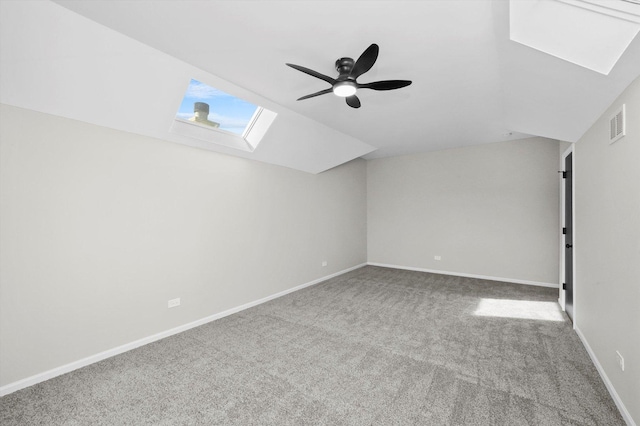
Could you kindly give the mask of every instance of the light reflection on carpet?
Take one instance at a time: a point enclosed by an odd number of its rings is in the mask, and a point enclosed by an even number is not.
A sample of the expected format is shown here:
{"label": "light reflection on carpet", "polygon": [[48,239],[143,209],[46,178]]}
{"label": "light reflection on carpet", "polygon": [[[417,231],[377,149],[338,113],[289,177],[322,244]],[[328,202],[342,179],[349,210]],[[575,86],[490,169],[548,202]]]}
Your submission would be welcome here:
{"label": "light reflection on carpet", "polygon": [[473,314],[479,316],[510,318],[539,320],[552,321],[563,321],[564,319],[559,306],[556,302],[497,299],[482,298]]}

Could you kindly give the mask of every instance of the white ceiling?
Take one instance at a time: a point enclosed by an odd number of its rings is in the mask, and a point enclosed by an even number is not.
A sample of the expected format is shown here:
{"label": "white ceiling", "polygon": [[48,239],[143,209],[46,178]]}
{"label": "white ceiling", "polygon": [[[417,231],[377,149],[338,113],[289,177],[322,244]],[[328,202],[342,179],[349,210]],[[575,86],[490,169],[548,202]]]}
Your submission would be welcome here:
{"label": "white ceiling", "polygon": [[[533,135],[575,142],[628,85],[640,75],[640,37],[635,38],[608,76],[601,74],[509,40],[509,2],[505,0],[359,1],[103,1],[57,0],[58,4],[118,32],[190,66],[192,76],[199,72],[203,79],[226,87],[230,93],[250,100],[258,99],[278,112],[297,118],[292,127],[321,126],[324,133],[354,146],[349,152],[318,166],[306,167],[307,171],[320,171],[361,155],[372,158],[443,149],[521,138]],[[412,86],[394,91],[359,90],[362,107],[354,110],[332,94],[297,102],[298,97],[329,87],[327,83],[285,66],[286,62],[301,65],[331,76],[337,75],[333,67],[336,59],[347,55],[356,59],[370,43],[380,44],[380,54],[373,68],[358,79],[360,83],[390,79],[410,79]],[[131,93],[127,103],[145,103],[136,93]],[[158,94],[163,99],[173,99],[174,93]],[[184,89],[180,81],[177,93],[181,96]],[[145,59],[130,58],[132,65]],[[167,91],[177,83],[166,82]],[[156,64],[159,74],[165,71]]]}

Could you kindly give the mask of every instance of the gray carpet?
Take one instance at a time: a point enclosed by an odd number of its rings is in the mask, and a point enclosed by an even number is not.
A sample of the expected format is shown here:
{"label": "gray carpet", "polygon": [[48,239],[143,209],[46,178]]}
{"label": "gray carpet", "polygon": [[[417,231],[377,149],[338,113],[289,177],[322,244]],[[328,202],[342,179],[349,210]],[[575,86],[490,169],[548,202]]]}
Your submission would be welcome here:
{"label": "gray carpet", "polygon": [[163,425],[502,425],[625,425],[590,359],[565,316],[557,309],[557,290],[543,288],[368,266],[256,307],[92,365],[0,398],[0,424],[5,425],[59,424],[74,425],[158,424]]}

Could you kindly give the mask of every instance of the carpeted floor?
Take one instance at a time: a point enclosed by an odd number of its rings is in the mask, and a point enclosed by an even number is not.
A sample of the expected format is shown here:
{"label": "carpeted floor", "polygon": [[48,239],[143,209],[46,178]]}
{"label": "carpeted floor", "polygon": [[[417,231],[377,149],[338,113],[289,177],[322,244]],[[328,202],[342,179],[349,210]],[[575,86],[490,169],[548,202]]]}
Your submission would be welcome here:
{"label": "carpeted floor", "polygon": [[557,306],[557,290],[536,287],[368,266],[256,307],[95,364],[0,398],[0,424],[5,425],[116,425],[121,424],[198,425],[625,425],[597,372],[566,317]]}

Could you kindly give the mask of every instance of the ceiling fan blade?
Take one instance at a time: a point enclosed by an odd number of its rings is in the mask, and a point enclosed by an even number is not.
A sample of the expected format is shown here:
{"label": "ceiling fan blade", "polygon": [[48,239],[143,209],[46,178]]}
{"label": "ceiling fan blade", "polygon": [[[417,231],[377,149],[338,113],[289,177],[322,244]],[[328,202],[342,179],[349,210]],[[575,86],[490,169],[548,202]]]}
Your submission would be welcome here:
{"label": "ceiling fan blade", "polygon": [[351,95],[353,96],[346,97],[346,102],[350,107],[355,108],[360,108],[361,104],[361,103],[357,96],[355,95]]}
{"label": "ceiling fan blade", "polygon": [[302,72],[320,79],[325,81],[332,85],[335,84],[336,80],[330,77],[317,72],[308,68],[293,64],[287,63],[286,64],[286,65]]}
{"label": "ceiling fan blade", "polygon": [[320,91],[301,97],[297,99],[298,101],[303,100],[317,96],[330,93],[334,90],[332,88],[328,88],[330,89],[327,89]]}
{"label": "ceiling fan blade", "polygon": [[350,74],[350,76],[356,79],[361,75],[369,71],[376,61],[378,56],[379,48],[378,44],[371,44],[362,54],[358,59],[355,64]]}
{"label": "ceiling fan blade", "polygon": [[358,84],[357,87],[359,90],[360,88],[371,89],[380,91],[387,90],[392,90],[401,88],[410,85],[413,81],[403,80],[386,80],[384,81],[379,81],[370,83]]}

